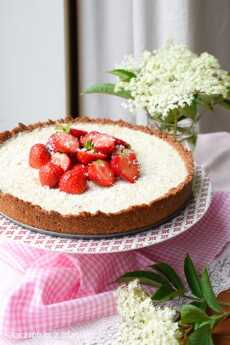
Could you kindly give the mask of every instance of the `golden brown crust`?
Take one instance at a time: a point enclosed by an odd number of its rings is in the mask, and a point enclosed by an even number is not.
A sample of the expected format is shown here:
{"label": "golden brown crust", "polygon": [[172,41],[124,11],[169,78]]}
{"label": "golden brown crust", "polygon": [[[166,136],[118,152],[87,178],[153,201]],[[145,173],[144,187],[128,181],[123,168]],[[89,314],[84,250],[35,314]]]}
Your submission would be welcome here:
{"label": "golden brown crust", "polygon": [[175,188],[172,188],[168,193],[149,204],[144,204],[130,207],[115,213],[104,213],[99,211],[94,214],[86,212],[82,212],[77,215],[61,215],[60,213],[52,211],[47,211],[36,205],[0,191],[0,211],[7,216],[20,222],[34,227],[62,233],[76,234],[95,235],[119,233],[125,232],[155,224],[165,219],[183,207],[192,194],[192,182],[194,172],[192,154],[188,151],[170,135],[141,126],[129,124],[123,121],[114,121],[107,119],[91,119],[87,117],[80,117],[76,119],[69,118],[56,121],[49,120],[43,123],[38,123],[31,125],[20,124],[12,130],[0,133],[0,145],[20,132],[29,131],[49,125],[65,122],[75,122],[77,123],[90,122],[102,124],[115,124],[122,127],[126,127],[160,137],[161,139],[165,140],[175,148],[185,162],[188,172],[186,179]]}

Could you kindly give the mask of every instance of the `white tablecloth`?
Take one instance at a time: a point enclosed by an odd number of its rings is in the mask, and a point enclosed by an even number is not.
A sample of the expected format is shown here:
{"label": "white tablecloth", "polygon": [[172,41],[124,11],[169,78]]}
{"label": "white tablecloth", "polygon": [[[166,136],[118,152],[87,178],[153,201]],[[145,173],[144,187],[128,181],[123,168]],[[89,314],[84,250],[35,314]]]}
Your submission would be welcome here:
{"label": "white tablecloth", "polygon": [[[230,133],[222,133],[204,134],[199,136],[195,158],[198,163],[203,165],[208,173],[212,181],[214,190],[217,191],[230,191]],[[109,344],[108,340],[113,334],[113,329],[111,326],[118,320],[117,316],[112,316],[112,317],[82,325],[81,327],[76,327],[66,332],[56,332],[56,333],[23,341],[14,341],[4,338],[0,338],[0,345],[82,345],[98,345]],[[8,294],[11,289],[14,289],[15,285],[19,283],[22,276],[20,272],[17,272],[5,263],[0,261],[0,276],[2,277],[0,285],[0,302]],[[229,255],[230,251],[230,247],[226,247],[222,255]],[[98,338],[98,334],[100,334],[100,344],[95,340]]]}

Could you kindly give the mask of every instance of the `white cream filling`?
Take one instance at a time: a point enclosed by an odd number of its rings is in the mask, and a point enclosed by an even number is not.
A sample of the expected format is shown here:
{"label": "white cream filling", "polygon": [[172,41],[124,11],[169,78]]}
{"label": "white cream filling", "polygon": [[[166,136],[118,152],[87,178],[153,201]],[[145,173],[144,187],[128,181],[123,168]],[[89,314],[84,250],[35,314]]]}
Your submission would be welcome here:
{"label": "white cream filling", "polygon": [[0,146],[0,189],[2,192],[9,193],[21,199],[40,206],[46,210],[53,210],[63,214],[78,214],[83,211],[94,213],[101,211],[107,213],[114,213],[134,205],[147,204],[167,193],[170,189],[179,185],[186,177],[188,173],[183,160],[178,153],[171,145],[157,137],[138,131],[115,125],[79,124],[79,128],[87,130],[96,130],[110,134],[120,138],[130,143],[137,155],[141,168],[141,177],[133,184],[119,180],[111,187],[105,188],[98,186],[91,182],[87,191],[80,195],[75,195],[67,194],[56,189],[51,189],[41,186],[39,181],[37,169],[32,169],[28,163],[28,157],[31,146],[37,143],[46,143],[48,138],[55,130],[54,126],[50,126],[30,132],[20,133],[16,137],[9,140]]}

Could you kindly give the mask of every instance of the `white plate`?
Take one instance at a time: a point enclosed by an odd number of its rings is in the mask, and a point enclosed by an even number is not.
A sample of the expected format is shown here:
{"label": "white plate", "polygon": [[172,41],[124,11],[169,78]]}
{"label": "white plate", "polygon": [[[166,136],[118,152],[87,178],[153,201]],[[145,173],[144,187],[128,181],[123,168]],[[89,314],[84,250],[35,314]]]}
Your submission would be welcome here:
{"label": "white plate", "polygon": [[146,231],[120,237],[114,237],[95,239],[88,239],[56,236],[44,234],[44,230],[38,229],[31,230],[8,219],[4,216],[0,214],[0,237],[23,244],[42,249],[49,249],[47,250],[69,253],[82,253],[86,254],[105,253],[120,252],[143,248],[149,246],[162,242],[175,237],[183,233],[197,223],[203,216],[206,212],[210,204],[212,192],[211,184],[209,178],[201,167],[197,165],[195,175],[193,189],[194,196],[185,209],[181,211],[178,215],[169,220],[163,224],[154,227]]}

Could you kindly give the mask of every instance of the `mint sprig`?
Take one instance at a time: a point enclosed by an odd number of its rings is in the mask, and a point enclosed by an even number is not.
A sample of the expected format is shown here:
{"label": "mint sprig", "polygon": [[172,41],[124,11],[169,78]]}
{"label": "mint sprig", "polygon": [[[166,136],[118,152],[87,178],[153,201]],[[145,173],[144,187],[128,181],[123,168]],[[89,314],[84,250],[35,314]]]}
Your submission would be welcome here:
{"label": "mint sprig", "polygon": [[[183,280],[175,270],[168,264],[164,262],[160,262],[152,265],[146,270],[130,272],[123,275],[119,280],[120,283],[127,283],[134,279],[138,279],[140,283],[155,289],[151,293],[151,299],[155,302],[163,302],[177,298],[182,297],[188,300],[188,303],[181,306],[179,324],[183,332],[188,332],[184,333],[188,341],[188,345],[213,345],[212,335],[212,331],[218,322],[230,317],[230,312],[224,312],[214,293],[209,277],[207,268],[201,273],[198,271],[189,255],[186,255],[184,262],[184,274],[189,291],[187,294]],[[210,308],[213,314],[210,316]]]}

